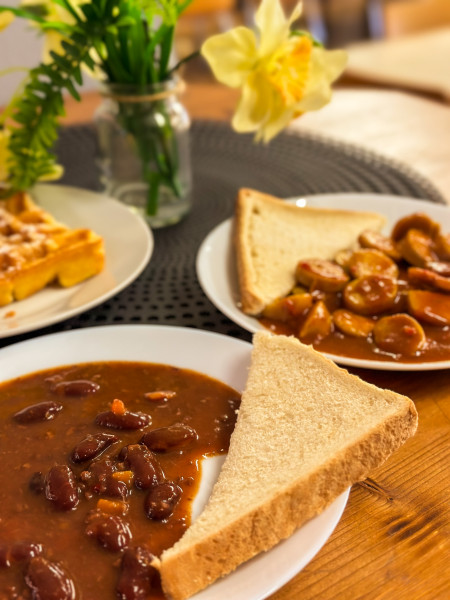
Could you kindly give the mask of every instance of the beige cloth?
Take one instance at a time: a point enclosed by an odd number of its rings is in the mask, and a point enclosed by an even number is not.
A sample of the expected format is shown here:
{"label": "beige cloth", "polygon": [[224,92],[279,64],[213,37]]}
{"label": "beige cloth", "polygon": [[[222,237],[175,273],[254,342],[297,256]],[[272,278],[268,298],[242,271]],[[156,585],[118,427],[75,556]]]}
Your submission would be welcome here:
{"label": "beige cloth", "polygon": [[349,55],[349,63],[346,71],[347,75],[376,83],[390,85],[439,94],[450,104],[450,26],[438,28],[423,33],[410,35],[397,39],[374,41],[351,45],[348,49]]}

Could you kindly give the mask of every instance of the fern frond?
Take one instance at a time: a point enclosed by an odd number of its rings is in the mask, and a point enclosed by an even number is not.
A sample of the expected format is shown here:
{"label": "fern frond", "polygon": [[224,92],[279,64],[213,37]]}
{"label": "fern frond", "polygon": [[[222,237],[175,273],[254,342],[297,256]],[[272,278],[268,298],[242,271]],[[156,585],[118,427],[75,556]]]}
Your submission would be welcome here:
{"label": "fern frond", "polygon": [[9,143],[10,158],[8,166],[11,174],[10,184],[14,190],[22,190],[30,188],[41,177],[53,171],[55,158],[51,150],[58,136],[59,117],[64,114],[63,90],[66,90],[79,101],[80,97],[73,83],[79,82],[81,74],[80,67],[85,62],[92,44],[88,37],[78,35],[76,44],[70,40],[65,40],[63,48],[64,54],[52,53],[53,62],[49,64],[42,64],[30,71],[28,81],[20,98],[16,99],[11,117],[14,122]]}

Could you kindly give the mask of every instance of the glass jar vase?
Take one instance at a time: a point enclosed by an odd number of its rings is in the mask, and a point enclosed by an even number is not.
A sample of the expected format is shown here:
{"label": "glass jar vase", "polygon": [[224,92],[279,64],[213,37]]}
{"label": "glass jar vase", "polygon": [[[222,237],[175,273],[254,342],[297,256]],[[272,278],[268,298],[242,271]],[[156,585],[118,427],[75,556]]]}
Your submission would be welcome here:
{"label": "glass jar vase", "polygon": [[153,229],[178,223],[190,211],[192,186],[189,139],[190,121],[189,116],[179,97],[184,88],[182,80],[170,80],[160,83],[142,87],[126,84],[107,84],[102,91],[103,100],[94,117],[98,138],[102,184],[108,194],[118,199],[143,216]]}

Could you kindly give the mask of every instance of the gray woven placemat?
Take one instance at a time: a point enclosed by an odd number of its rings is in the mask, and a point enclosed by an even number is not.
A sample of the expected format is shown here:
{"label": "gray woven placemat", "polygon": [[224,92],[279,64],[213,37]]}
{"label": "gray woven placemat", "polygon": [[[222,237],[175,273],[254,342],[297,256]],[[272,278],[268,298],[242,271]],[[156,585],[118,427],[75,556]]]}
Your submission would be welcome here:
{"label": "gray woven placemat", "polygon": [[[200,121],[193,124],[191,141],[194,178],[194,202],[192,211],[184,221],[176,226],[154,232],[155,246],[151,261],[140,277],[125,290],[96,308],[59,324],[27,334],[4,340],[2,345],[37,335],[86,326],[127,323],[176,325],[210,330],[249,340],[250,335],[219,312],[205,296],[196,278],[195,259],[199,246],[209,231],[232,214],[236,193],[239,187],[252,187],[281,197],[334,192],[367,192],[398,195],[438,202],[444,202],[439,192],[427,181],[409,168],[360,148],[311,135],[283,134],[266,146],[254,145],[251,136],[235,134],[226,123]],[[59,160],[65,167],[65,177],[60,183],[95,190],[100,189],[96,164],[96,139],[92,128],[86,125],[62,129],[57,151]],[[376,206],[361,206],[370,210],[376,210]]]}

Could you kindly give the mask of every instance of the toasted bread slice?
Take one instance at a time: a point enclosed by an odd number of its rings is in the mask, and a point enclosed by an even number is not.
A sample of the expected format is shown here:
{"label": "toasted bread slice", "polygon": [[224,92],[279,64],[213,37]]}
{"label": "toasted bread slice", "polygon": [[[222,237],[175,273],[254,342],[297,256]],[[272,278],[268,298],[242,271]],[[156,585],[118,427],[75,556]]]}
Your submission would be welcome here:
{"label": "toasted bread slice", "polygon": [[267,332],[258,332],[254,337],[254,347],[249,375],[227,457],[208,503],[203,512],[173,547],[162,554],[160,564],[163,589],[170,600],[184,600],[259,553],[271,548],[311,518],[320,513],[352,484],[366,477],[371,470],[380,465],[417,430],[417,413],[412,401],[391,391],[381,390],[350,374],[293,337],[274,336]]}
{"label": "toasted bread slice", "polygon": [[27,194],[20,193],[0,202],[0,307],[17,300],[21,300],[40,290],[54,280],[64,287],[72,286],[100,272],[104,265],[104,250],[102,238],[90,229],[71,229],[55,220],[50,214],[35,204]]}
{"label": "toasted bread slice", "polygon": [[240,189],[236,203],[235,226],[235,243],[241,302],[241,308],[246,314],[257,315],[272,301],[289,293],[295,283],[295,268],[299,260],[311,258],[333,259],[338,251],[355,246],[359,234],[366,229],[380,230],[385,223],[385,218],[377,213],[303,207],[299,207],[269,195],[250,189]]}

